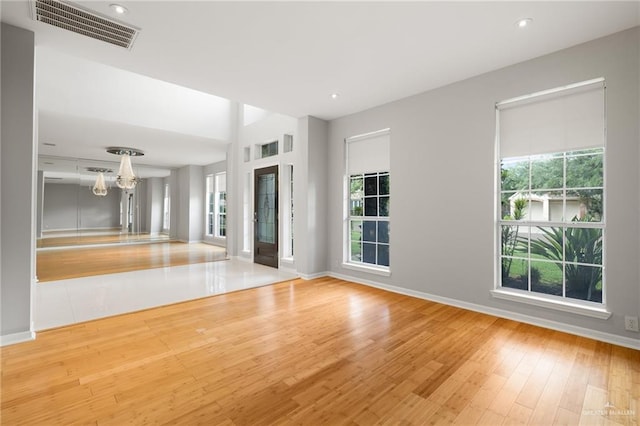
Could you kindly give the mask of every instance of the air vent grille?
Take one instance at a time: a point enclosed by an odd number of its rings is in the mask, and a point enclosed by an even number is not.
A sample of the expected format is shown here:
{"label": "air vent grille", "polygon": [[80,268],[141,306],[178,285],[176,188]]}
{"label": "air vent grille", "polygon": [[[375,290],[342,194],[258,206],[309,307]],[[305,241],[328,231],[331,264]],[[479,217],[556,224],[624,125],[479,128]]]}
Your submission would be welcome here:
{"label": "air vent grille", "polygon": [[42,22],[86,36],[128,49],[131,48],[139,30],[89,11],[82,9],[70,3],[65,3],[54,0],[34,0],[32,4],[33,18],[38,21]]}

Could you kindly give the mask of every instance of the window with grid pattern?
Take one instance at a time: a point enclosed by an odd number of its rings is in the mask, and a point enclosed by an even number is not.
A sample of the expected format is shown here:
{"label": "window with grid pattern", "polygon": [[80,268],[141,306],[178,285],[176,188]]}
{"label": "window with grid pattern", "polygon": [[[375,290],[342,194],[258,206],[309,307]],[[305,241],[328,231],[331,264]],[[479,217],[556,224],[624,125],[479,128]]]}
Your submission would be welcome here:
{"label": "window with grid pattern", "polygon": [[390,144],[389,129],[381,131],[346,139],[347,174],[346,197],[347,220],[345,228],[345,260],[348,265],[360,265],[388,271],[390,266],[390,171],[389,150]]}
{"label": "window with grid pattern", "polygon": [[499,181],[498,238],[499,286],[552,297],[604,304],[605,274],[604,260],[605,224],[605,123],[604,80],[598,79],[499,103],[497,109],[500,160]]}

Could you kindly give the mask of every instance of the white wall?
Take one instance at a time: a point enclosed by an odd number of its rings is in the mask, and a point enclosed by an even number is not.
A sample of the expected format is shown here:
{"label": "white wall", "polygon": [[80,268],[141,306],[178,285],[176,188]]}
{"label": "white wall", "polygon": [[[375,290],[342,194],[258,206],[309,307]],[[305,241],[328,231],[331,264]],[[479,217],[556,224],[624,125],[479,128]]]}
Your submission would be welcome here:
{"label": "white wall", "polygon": [[[238,230],[237,225],[242,222],[242,210],[237,210],[236,203],[236,199],[241,198],[238,195],[237,172],[238,166],[236,160],[237,144],[229,143],[227,147],[227,158],[226,162],[227,172],[227,228],[226,250],[228,255],[234,256],[238,256],[237,235]],[[236,103],[235,109],[232,109],[232,115],[237,120],[239,107]],[[237,140],[237,129],[232,132],[233,140]]]}
{"label": "white wall", "polygon": [[[331,121],[329,128],[329,234],[328,267],[333,273],[463,302],[634,339],[640,336],[624,330],[624,315],[640,315],[639,230],[638,206],[640,201],[638,104],[640,31],[636,28],[359,113]],[[492,298],[489,291],[494,288],[494,171],[495,103],[501,100],[596,77],[605,77],[607,82],[608,141],[607,148],[607,241],[606,245],[607,305],[614,315],[606,321]],[[343,237],[342,233],[343,203],[344,138],[389,127],[391,131],[391,277],[384,277],[355,272],[342,267]]]}
{"label": "white wall", "polygon": [[1,191],[0,224],[1,245],[0,252],[0,330],[2,344],[33,338],[31,315],[31,295],[35,270],[35,237],[36,161],[37,151],[35,142],[34,109],[34,33],[2,23],[1,28],[1,108],[0,177]]}
{"label": "white wall", "polygon": [[[232,210],[228,212],[228,217],[231,221],[228,225],[228,240],[233,239],[234,249],[237,255],[253,260],[253,221],[249,222],[248,231],[251,235],[251,246],[249,251],[244,251],[243,239],[245,230],[245,224],[243,218],[244,183],[247,173],[251,174],[250,203],[251,218],[253,214],[253,174],[254,170],[275,165],[279,165],[279,193],[283,193],[286,183],[283,178],[282,166],[286,164],[293,164],[296,170],[297,153],[301,148],[301,142],[298,136],[298,120],[292,117],[274,113],[264,115],[261,119],[243,126],[243,114],[241,110],[239,114],[238,141],[233,146],[234,167],[229,169],[227,177],[228,192],[231,197],[228,201],[228,205]],[[279,140],[279,155],[256,160],[255,146],[274,141]],[[287,153],[283,153],[283,138],[285,134],[293,135],[293,150]],[[280,266],[291,269],[295,268],[295,260],[282,260],[282,251],[280,246],[279,256],[280,260]],[[282,224],[284,210],[283,197],[279,197],[279,223]],[[244,162],[244,150],[247,146],[251,149],[251,153],[249,162]],[[283,242],[283,227],[279,225],[279,241]],[[294,204],[298,205],[305,200],[294,199]]]}

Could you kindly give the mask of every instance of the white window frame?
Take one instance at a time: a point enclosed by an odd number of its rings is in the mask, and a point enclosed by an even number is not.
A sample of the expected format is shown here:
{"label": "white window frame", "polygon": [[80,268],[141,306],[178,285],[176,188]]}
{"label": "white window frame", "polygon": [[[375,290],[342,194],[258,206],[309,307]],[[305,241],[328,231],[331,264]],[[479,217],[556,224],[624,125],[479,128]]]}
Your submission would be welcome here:
{"label": "white window frame", "polygon": [[215,232],[214,227],[215,221],[214,217],[215,213],[215,199],[214,174],[208,174],[205,179],[205,235],[209,237],[213,237]]}
{"label": "white window frame", "polygon": [[164,184],[163,203],[163,225],[162,227],[164,232],[169,231],[170,227],[170,213],[171,207],[170,186],[169,182]]}
{"label": "white window frame", "polygon": [[[502,219],[501,192],[501,166],[502,158],[500,144],[500,107],[516,102],[571,90],[601,82],[606,95],[606,88],[603,78],[573,84],[553,89],[542,91],[496,103],[495,174],[495,203],[494,266],[494,287],[491,291],[492,296],[499,299],[508,300],[591,317],[603,319],[609,318],[611,314],[606,305],[606,222],[607,218],[606,201],[607,186],[606,177],[606,98],[603,106],[604,110],[603,149],[603,198],[604,216],[601,222],[591,222],[583,223],[580,227],[602,229],[603,246],[602,251],[602,303],[570,298],[566,297],[563,285],[563,296],[557,296],[534,292],[530,290],[521,290],[502,287],[502,275],[501,234],[502,225],[514,224],[514,221],[506,221]],[[573,226],[567,221],[542,221],[527,220],[515,222],[522,226],[529,226],[558,227],[564,230]],[[566,199],[566,180],[563,180],[563,200]],[[568,151],[558,151],[565,154],[563,159]],[[566,260],[563,255],[563,265]]]}
{"label": "white window frame", "polygon": [[[215,175],[215,179],[214,210],[215,213],[214,236],[221,239],[226,239],[227,224],[226,219],[227,216],[226,211],[226,193],[227,195],[226,186],[225,182],[225,189],[226,190],[222,191],[220,181],[224,177],[226,181],[226,172],[220,172]],[[222,229],[223,229],[220,225],[221,219],[224,215],[225,221],[225,225],[224,227],[225,235],[221,235]],[[225,209],[224,213],[222,209],[223,205]],[[224,197],[221,195],[224,194]]]}
{"label": "white window frame", "polygon": [[253,192],[252,184],[253,186],[252,172],[245,172],[243,178],[243,240],[242,251],[245,255],[252,253],[252,245],[253,241],[252,237],[253,233],[253,202],[252,197]]}
{"label": "white window frame", "polygon": [[[368,218],[376,222],[382,220],[391,223],[391,215],[383,217],[377,216],[372,216],[352,217],[350,214],[350,193],[351,177],[349,165],[349,152],[348,143],[387,135],[390,136],[390,129],[386,128],[381,130],[355,136],[345,139],[344,150],[345,166],[344,164],[343,193],[343,261],[342,266],[347,269],[355,270],[383,276],[391,276],[391,258],[389,266],[385,266],[355,261],[351,260],[351,220],[365,220]],[[392,174],[389,166],[386,170],[370,170],[365,173],[387,173]],[[391,235],[388,242],[390,252],[391,252]],[[391,197],[391,189],[388,196]]]}
{"label": "white window frame", "polygon": [[[280,143],[279,139],[275,139],[255,146],[255,152],[256,160],[269,158],[278,156],[280,152]],[[266,147],[272,147],[273,145],[275,148],[275,152],[271,153],[270,152],[264,153],[263,150]]]}
{"label": "white window frame", "polygon": [[294,168],[293,164],[284,164],[280,167],[282,171],[280,182],[281,186],[281,200],[282,204],[280,210],[283,214],[282,229],[282,260],[290,263],[294,261],[294,194],[293,190],[294,180]]}

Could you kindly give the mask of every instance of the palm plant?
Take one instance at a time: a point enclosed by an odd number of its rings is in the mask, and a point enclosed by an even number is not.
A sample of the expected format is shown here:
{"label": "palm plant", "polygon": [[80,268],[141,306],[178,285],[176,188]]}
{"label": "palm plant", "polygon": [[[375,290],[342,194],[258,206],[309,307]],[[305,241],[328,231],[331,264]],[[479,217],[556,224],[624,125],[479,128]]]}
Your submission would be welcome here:
{"label": "palm plant", "polygon": [[[519,226],[517,225],[502,226],[502,255],[511,257],[502,257],[502,282],[504,283],[508,279],[513,259],[512,257],[518,246],[519,240]],[[525,198],[517,198],[514,202],[513,214],[507,215],[503,218],[506,220],[521,220],[524,216],[524,211],[527,203]]]}
{"label": "palm plant", "polygon": [[[602,268],[582,265],[577,263],[596,265],[602,265],[602,234],[600,229],[569,227],[564,230],[560,228],[539,228],[544,235],[539,239],[531,239],[530,248],[532,254],[536,254],[550,260],[557,261],[556,265],[562,269],[562,262],[565,261],[565,269],[566,291],[567,296],[584,300],[601,301],[601,295],[596,294],[596,285],[602,280]],[[574,217],[574,221],[587,221],[587,218],[580,220]],[[564,237],[564,254],[563,251],[563,235]]]}

